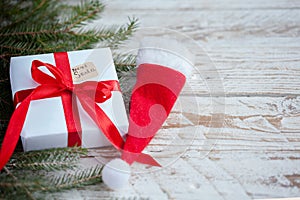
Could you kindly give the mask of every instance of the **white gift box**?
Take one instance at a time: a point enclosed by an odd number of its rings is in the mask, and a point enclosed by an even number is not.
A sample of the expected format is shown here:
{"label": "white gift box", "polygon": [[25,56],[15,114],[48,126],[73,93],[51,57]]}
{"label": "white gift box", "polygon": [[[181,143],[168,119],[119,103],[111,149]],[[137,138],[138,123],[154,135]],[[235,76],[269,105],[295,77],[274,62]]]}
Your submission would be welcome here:
{"label": "white gift box", "polygon": [[[54,97],[45,99],[31,101],[21,135],[24,151],[36,150],[60,147],[66,147],[68,144],[68,134],[64,111],[61,97]],[[98,75],[84,81],[95,81],[118,80],[110,49],[108,48],[96,49],[77,51],[67,52],[71,68],[91,61],[97,69]],[[31,78],[31,66],[33,60],[39,60],[45,63],[49,63],[55,66],[54,54],[50,54],[32,55],[28,56],[12,57],[10,67],[10,78],[13,97],[17,91],[35,88],[39,85]],[[77,101],[79,114],[82,131],[82,138],[81,136],[82,147],[89,148],[107,146],[111,144],[95,123],[83,109],[78,99]],[[126,114],[124,103],[121,92],[117,91],[112,91],[112,97],[104,102],[97,104],[107,115],[117,128],[122,136],[127,133],[128,125],[128,120]],[[46,68],[41,68],[45,73],[49,73]]]}

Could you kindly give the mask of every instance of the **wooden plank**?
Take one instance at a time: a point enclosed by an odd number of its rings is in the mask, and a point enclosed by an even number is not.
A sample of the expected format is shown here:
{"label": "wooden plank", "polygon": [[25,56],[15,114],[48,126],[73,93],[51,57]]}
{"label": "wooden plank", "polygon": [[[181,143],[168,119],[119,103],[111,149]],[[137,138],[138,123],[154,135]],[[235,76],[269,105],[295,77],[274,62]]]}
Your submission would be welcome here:
{"label": "wooden plank", "polygon": [[[209,3],[202,1],[191,1],[183,3],[176,1],[171,1],[161,4],[156,1],[149,3],[137,3],[133,2],[120,7],[120,2],[116,1],[107,6],[107,15],[94,24],[120,23],[126,20],[126,16],[131,14],[136,16],[141,19],[141,28],[154,25],[160,26],[161,19],[165,19],[162,26],[176,30],[193,38],[207,53],[206,57],[198,54],[200,48],[191,44],[190,49],[197,54],[197,60],[196,64],[198,71],[194,74],[193,79],[189,83],[193,89],[188,89],[183,93],[189,95],[193,94],[205,96],[215,93],[206,85],[216,85],[216,82],[223,85],[225,94],[230,96],[243,95],[259,95],[263,96],[268,95],[298,95],[300,86],[300,73],[298,65],[299,61],[300,43],[299,39],[300,29],[299,13],[297,9],[299,2],[295,1],[284,1],[268,2],[262,5],[260,1],[247,1],[243,2],[233,1],[227,2]],[[137,35],[133,40],[133,45],[128,43],[124,51],[127,51],[138,47],[138,42],[134,40],[141,38]],[[158,27],[157,31],[152,31],[146,35],[162,36]],[[148,14],[151,9],[151,15]],[[212,74],[211,71],[217,72]],[[255,9],[254,13],[251,9]]]}
{"label": "wooden plank", "polygon": [[282,0],[266,1],[263,5],[260,0],[252,0],[254,1],[247,0],[242,2],[238,0],[229,0],[225,1],[213,0],[208,2],[204,0],[191,0],[187,1],[175,0],[164,0],[163,4],[161,0],[145,1],[139,1],[140,3],[133,1],[124,4],[122,0],[112,0],[107,5],[107,9],[114,9],[124,11],[131,10],[129,11],[140,10],[147,10],[145,11],[154,10],[165,10],[169,12],[173,10],[200,10],[204,9],[205,10],[209,9],[214,10],[214,9],[222,11],[227,9],[231,10],[240,9],[251,9],[255,10],[264,9],[296,9],[300,8],[300,3],[296,0]]}
{"label": "wooden plank", "polygon": [[[270,38],[265,40],[254,39],[241,45],[242,39],[215,41],[207,46],[207,55],[199,54],[197,56],[196,68],[192,76],[188,81],[183,94],[188,95],[195,95],[206,96],[210,95],[229,96],[278,96],[288,96],[286,95],[296,96],[300,94],[300,78],[299,58],[300,46],[296,46],[300,43],[300,39],[295,39]],[[288,47],[289,44],[293,47]]]}
{"label": "wooden plank", "polygon": [[[279,110],[283,111],[287,109],[284,102],[285,98],[280,97],[276,98],[248,98],[244,97],[232,98],[227,101],[231,103],[226,108],[226,123],[225,127],[218,128],[210,127],[205,127],[205,123],[200,126],[204,134],[196,137],[194,142],[183,156],[184,159],[200,173],[204,173],[212,186],[226,199],[248,199],[243,196],[251,196],[251,198],[279,197],[296,196],[300,193],[300,188],[298,183],[299,177],[300,151],[299,142],[291,142],[288,137],[300,138],[299,130],[300,126],[295,127],[294,132],[287,135],[287,131],[280,121],[284,119],[292,116],[294,120],[299,121],[299,114],[294,112],[292,115],[289,111],[281,116],[278,123],[278,112],[273,106],[278,104]],[[187,133],[192,133],[191,129],[195,130],[195,126],[180,128],[170,128],[182,130],[181,139],[185,139],[188,141],[195,138]],[[203,151],[207,151],[206,147],[203,148],[203,136],[208,140],[215,143],[210,152],[203,157]],[[165,133],[156,138],[158,140],[152,145],[163,144],[167,137]],[[168,149],[172,149],[172,145],[176,148],[181,147],[176,143],[170,142]],[[232,120],[236,117],[245,122],[244,126],[240,126],[240,122]],[[209,113],[199,113],[195,110],[191,109],[196,114],[207,116]],[[198,123],[192,117],[188,115],[194,123]],[[177,130],[170,130],[172,134],[177,133]],[[166,151],[166,156],[171,156],[173,155]],[[240,109],[233,108],[238,106]]]}
{"label": "wooden plank", "polygon": [[[209,1],[211,2],[194,0],[186,2],[178,1],[164,1],[164,3],[158,3],[161,1],[157,0],[155,1],[138,3],[134,1],[129,2],[125,4],[120,1],[112,1],[108,4],[102,19],[94,24],[107,24],[112,23],[119,24],[126,21],[126,16],[137,16],[141,21],[141,27],[153,26],[168,27],[191,34],[192,33],[205,33],[209,32],[217,34],[221,32],[220,37],[231,36],[227,32],[237,35],[242,31],[249,30],[248,35],[264,35],[263,32],[269,35],[273,32],[278,34],[296,29],[299,21],[297,8],[300,8],[299,1],[266,1],[263,5],[260,0],[252,1],[245,1],[241,2],[237,0],[233,1]],[[164,19],[164,23],[161,25],[161,19]],[[195,39],[200,38],[195,35]],[[256,9],[254,13],[252,9]],[[207,36],[212,35],[207,33]]]}

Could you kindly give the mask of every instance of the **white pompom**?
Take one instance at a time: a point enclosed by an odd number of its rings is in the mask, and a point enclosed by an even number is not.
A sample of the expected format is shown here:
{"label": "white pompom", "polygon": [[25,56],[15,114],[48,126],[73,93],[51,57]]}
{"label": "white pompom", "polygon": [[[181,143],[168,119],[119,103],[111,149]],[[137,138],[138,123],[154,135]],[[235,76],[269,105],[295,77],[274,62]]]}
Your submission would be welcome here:
{"label": "white pompom", "polygon": [[114,190],[117,190],[122,188],[127,185],[131,174],[130,169],[130,165],[126,162],[118,158],[113,160],[112,160],[105,165],[102,172],[102,179],[105,184],[110,188]]}

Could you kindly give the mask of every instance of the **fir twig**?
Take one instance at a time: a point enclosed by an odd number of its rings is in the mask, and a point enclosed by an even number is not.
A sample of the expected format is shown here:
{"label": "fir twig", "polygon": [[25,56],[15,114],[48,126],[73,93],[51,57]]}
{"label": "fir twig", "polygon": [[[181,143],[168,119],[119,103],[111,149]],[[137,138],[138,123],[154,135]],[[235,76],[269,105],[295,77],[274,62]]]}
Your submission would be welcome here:
{"label": "fir twig", "polygon": [[74,6],[72,9],[71,17],[63,22],[64,27],[65,25],[64,32],[68,32],[74,28],[76,28],[81,25],[84,25],[84,22],[94,19],[97,15],[99,13],[103,11],[105,6],[97,1],[89,3],[84,3],[80,6]]}
{"label": "fir twig", "polygon": [[[20,184],[20,188],[22,188],[26,193],[29,198],[33,200],[35,199],[27,188],[24,184]],[[5,166],[4,169],[8,176],[12,177],[15,182],[16,182],[17,184],[18,180]]]}
{"label": "fir twig", "polygon": [[[69,171],[62,174],[58,173],[52,178],[53,174],[43,173],[43,168],[39,168],[39,173],[32,171],[24,171],[24,169],[15,168],[9,165],[4,168],[5,173],[0,173],[0,197],[10,197],[14,194],[18,196],[27,195],[26,199],[35,199],[34,193],[39,191],[48,192],[55,191],[59,191],[67,189],[74,188],[101,182],[102,181],[101,176],[102,166],[95,166],[87,169],[81,170],[76,170],[72,173]],[[18,158],[18,162],[23,163],[22,159],[26,161],[43,160],[44,155],[59,153],[63,153],[62,157],[64,157],[66,151],[70,155],[79,155],[86,156],[86,149],[82,149],[78,147],[73,148],[65,148],[53,150],[46,150],[42,151],[30,152],[24,155],[20,153],[13,156]],[[71,169],[69,168],[73,165],[69,163],[66,168]],[[45,170],[49,170],[47,166]],[[56,158],[59,155],[55,155]],[[30,163],[34,165],[36,163]],[[54,170],[51,167],[50,170]]]}
{"label": "fir twig", "polygon": [[54,190],[58,190],[71,188],[78,187],[85,185],[89,185],[95,183],[100,182],[103,180],[101,179],[102,175],[101,174],[103,167],[97,165],[97,166],[86,169],[79,171],[78,171],[74,174],[64,174],[63,176],[55,177],[55,178],[51,180],[52,185],[53,186],[45,189],[51,191]]}
{"label": "fir twig", "polygon": [[[81,187],[84,186],[102,182],[102,176],[101,174],[102,170],[102,166],[98,166],[91,167],[87,169],[82,170],[78,170],[73,173],[65,173],[61,175],[56,175],[53,179],[48,175],[42,176],[44,177],[29,176],[25,174],[19,175],[20,177],[19,179],[15,178],[11,178],[5,177],[1,180],[0,178],[0,199],[2,195],[8,196],[11,195],[11,191],[19,192],[18,193],[23,195],[25,191],[27,197],[31,196],[34,200],[34,195],[31,195],[35,192],[41,191],[42,192],[56,192],[68,189]],[[1,192],[3,190],[3,195]]]}
{"label": "fir twig", "polygon": [[7,165],[7,167],[11,169],[34,170],[48,170],[46,171],[55,170],[60,170],[75,167],[75,163],[79,160],[80,156],[86,155],[88,150],[77,147],[73,148],[65,148],[53,149],[41,151],[36,151],[25,153],[16,153]]}
{"label": "fir twig", "polygon": [[118,73],[119,72],[126,72],[132,70],[136,65],[136,56],[131,54],[114,54],[114,62]]}

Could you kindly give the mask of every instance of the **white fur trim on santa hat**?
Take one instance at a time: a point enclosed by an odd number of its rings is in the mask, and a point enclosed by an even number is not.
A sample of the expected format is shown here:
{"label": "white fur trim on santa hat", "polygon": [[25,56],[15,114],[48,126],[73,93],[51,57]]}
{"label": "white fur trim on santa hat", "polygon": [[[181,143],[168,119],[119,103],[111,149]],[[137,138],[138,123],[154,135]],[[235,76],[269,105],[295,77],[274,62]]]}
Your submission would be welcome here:
{"label": "white fur trim on santa hat", "polygon": [[138,66],[139,65],[145,63],[156,64],[171,68],[178,71],[182,73],[188,78],[191,74],[193,69],[194,55],[180,43],[177,40],[160,38],[148,37],[149,38],[144,38],[141,42],[140,46],[136,60]]}

